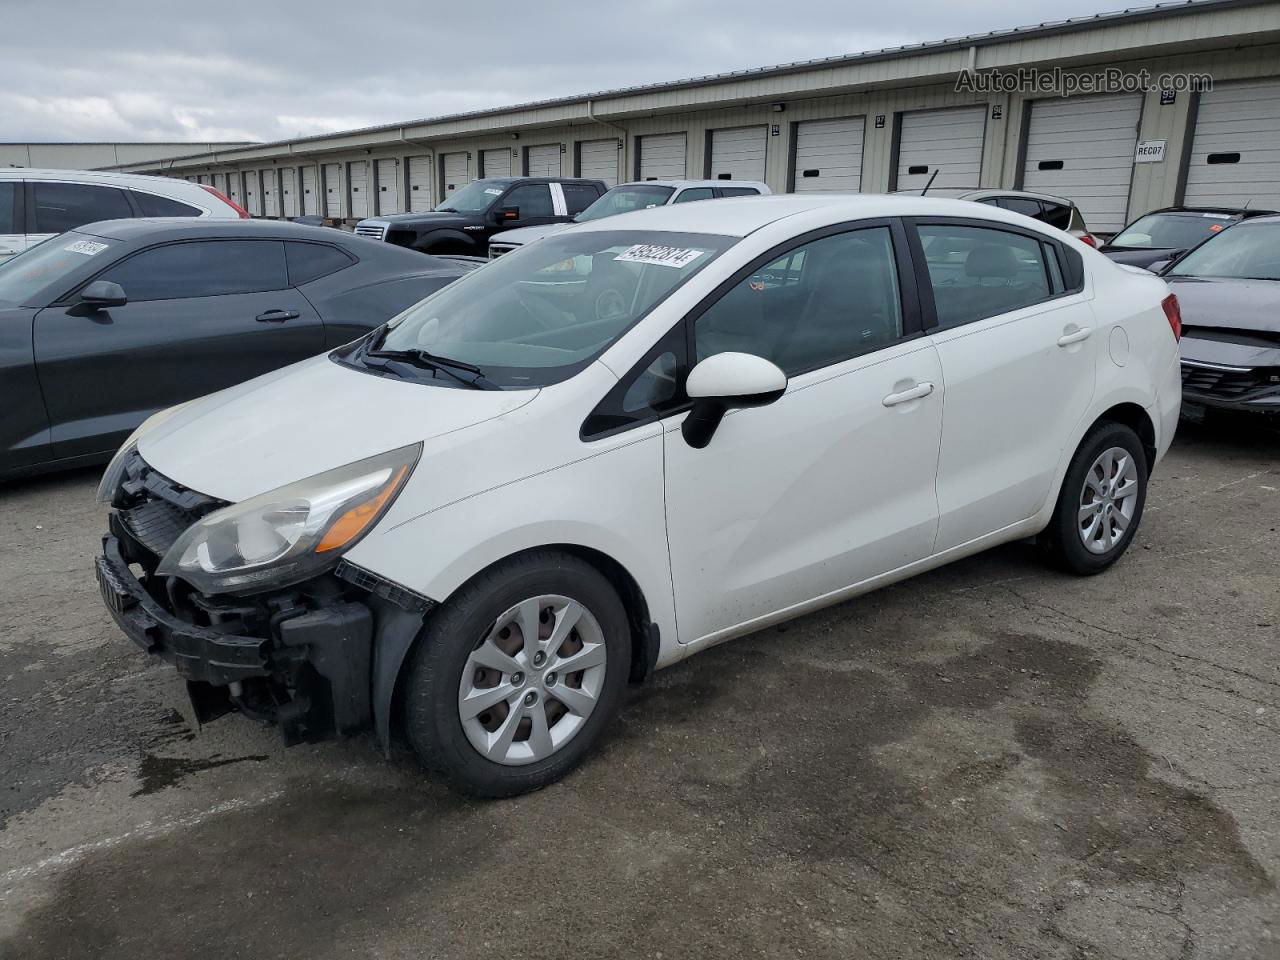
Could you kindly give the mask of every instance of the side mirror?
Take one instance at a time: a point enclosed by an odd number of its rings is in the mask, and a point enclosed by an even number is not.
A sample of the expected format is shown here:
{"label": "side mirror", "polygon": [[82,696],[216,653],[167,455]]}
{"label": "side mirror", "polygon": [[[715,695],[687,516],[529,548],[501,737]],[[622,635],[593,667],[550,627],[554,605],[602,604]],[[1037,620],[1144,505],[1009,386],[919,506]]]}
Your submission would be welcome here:
{"label": "side mirror", "polygon": [[124,306],[129,302],[122,287],[117,283],[111,281],[99,280],[90,283],[81,290],[77,300],[77,305],[81,305],[89,311]]}
{"label": "side mirror", "polygon": [[682,434],[689,446],[700,449],[708,445],[726,412],[731,409],[765,406],[779,399],[785,391],[788,383],[785,373],[773,363],[756,355],[734,352],[724,352],[707,358],[696,365],[687,378],[686,393],[694,401],[692,409],[682,425]]}
{"label": "side mirror", "polygon": [[1146,266],[1145,269],[1155,274],[1159,274],[1172,263],[1172,258],[1161,259]]}
{"label": "side mirror", "polygon": [[496,211],[496,215],[499,222],[505,222],[516,221],[520,219],[520,212],[518,207],[501,207]]}

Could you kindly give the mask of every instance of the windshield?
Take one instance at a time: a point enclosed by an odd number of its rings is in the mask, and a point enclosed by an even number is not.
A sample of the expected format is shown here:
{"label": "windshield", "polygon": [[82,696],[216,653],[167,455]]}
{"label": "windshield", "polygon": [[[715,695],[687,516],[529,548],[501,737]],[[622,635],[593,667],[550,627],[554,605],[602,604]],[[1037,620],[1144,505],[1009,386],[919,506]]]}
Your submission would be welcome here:
{"label": "windshield", "polygon": [[81,234],[73,231],[40,243],[0,264],[0,301],[18,305],[43,306],[29,301],[48,285],[85,264],[91,259],[107,253],[112,244],[99,237]]}
{"label": "windshield", "polygon": [[470,183],[445,198],[434,210],[441,211],[453,211],[465,213],[480,213],[485,211],[505,192],[508,182],[490,179],[481,179]]}
{"label": "windshield", "polygon": [[575,217],[576,222],[585,222],[636,210],[665,205],[675,188],[670,186],[650,185],[633,185],[612,188]]}
{"label": "windshield", "polygon": [[1280,221],[1243,223],[1223,232],[1187,255],[1170,270],[1168,275],[1244,279],[1280,280]]}
{"label": "windshield", "polygon": [[493,385],[512,387],[542,386],[565,379],[584,367],[670,293],[700,271],[738,239],[724,236],[668,232],[575,230],[542,239],[487,264],[407,311],[385,334],[378,351],[419,350],[476,366]]}
{"label": "windshield", "polygon": [[1110,241],[1109,246],[1145,249],[1187,249],[1230,226],[1233,217],[1227,214],[1195,213],[1165,214],[1152,214],[1141,218]]}

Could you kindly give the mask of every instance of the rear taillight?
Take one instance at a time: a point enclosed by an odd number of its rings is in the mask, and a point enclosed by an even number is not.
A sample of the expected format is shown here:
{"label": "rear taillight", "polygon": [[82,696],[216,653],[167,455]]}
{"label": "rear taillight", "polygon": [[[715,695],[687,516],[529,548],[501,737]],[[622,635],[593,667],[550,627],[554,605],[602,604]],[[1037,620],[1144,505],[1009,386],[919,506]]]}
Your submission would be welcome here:
{"label": "rear taillight", "polygon": [[1179,303],[1176,295],[1170,294],[1162,301],[1161,305],[1167,318],[1176,341],[1181,340],[1182,326]]}
{"label": "rear taillight", "polygon": [[241,219],[250,219],[251,215],[246,210],[219,191],[211,186],[201,184],[202,188],[226,204],[233,208]]}
{"label": "rear taillight", "polygon": [[1096,249],[1098,245],[1096,238],[1086,232],[1078,237],[1085,244]]}

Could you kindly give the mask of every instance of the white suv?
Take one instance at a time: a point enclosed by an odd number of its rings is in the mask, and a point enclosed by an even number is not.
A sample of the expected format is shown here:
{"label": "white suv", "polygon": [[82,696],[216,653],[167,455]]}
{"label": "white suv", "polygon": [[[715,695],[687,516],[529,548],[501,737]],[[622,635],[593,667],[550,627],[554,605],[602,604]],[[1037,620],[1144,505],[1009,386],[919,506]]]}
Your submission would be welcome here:
{"label": "white suv", "polygon": [[489,258],[494,259],[519,247],[575,225],[615,215],[658,206],[703,200],[771,194],[770,188],[763,182],[710,180],[650,180],[621,184],[610,189],[568,223],[543,224],[506,231],[492,236],[489,245]]}
{"label": "white suv", "polygon": [[143,217],[186,217],[228,219],[248,218],[249,214],[213,188],[179,179],[107,172],[12,168],[0,169],[0,262],[49,238],[92,222]]}

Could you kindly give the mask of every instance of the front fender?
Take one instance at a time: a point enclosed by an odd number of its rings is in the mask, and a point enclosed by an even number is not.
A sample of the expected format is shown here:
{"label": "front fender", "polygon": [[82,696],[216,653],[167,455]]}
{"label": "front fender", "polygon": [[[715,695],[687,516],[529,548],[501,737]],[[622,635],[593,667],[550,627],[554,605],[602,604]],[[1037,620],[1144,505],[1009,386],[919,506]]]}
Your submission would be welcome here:
{"label": "front fender", "polygon": [[420,252],[427,253],[433,252],[438,248],[443,246],[451,249],[455,247],[465,248],[462,252],[482,255],[488,244],[479,243],[476,238],[464,231],[455,229],[437,229],[421,234],[415,239],[412,248]]}

